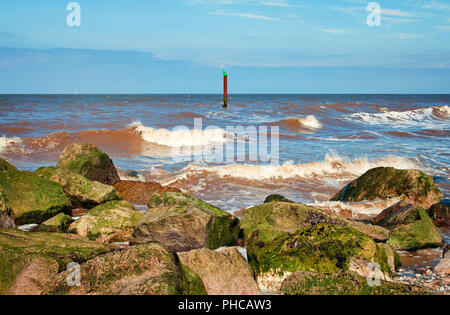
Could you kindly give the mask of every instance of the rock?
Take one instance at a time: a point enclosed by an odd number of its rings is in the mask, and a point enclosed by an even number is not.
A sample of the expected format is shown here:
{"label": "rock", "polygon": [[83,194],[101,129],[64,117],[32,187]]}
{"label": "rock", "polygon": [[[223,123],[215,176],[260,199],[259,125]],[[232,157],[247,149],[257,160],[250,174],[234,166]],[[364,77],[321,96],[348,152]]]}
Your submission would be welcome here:
{"label": "rock", "polygon": [[15,223],[14,222],[14,216],[11,208],[9,205],[7,200],[2,191],[1,185],[0,187],[0,229],[15,229],[16,227]]}
{"label": "rock", "polygon": [[231,246],[237,243],[238,235],[240,230],[239,219],[228,213],[212,206],[196,198],[180,193],[169,192],[164,194],[155,193],[150,199],[148,205],[149,210],[139,222],[134,230],[132,244],[139,244],[153,242],[159,242],[178,252],[193,250],[205,247],[211,249],[216,249],[223,246]]}
{"label": "rock", "polygon": [[95,207],[77,221],[71,224],[68,230],[71,233],[75,233],[90,240],[106,243],[122,242],[126,242],[130,241],[133,230],[141,217],[142,219],[143,213],[136,211],[132,205],[125,201],[112,201],[105,204]]}
{"label": "rock", "polygon": [[122,251],[114,252],[94,258],[81,265],[81,285],[71,287],[67,285],[66,279],[69,275],[68,270],[57,275],[46,287],[43,293],[45,295],[179,295],[183,294],[183,274],[174,254],[166,247],[160,244],[153,243],[143,245],[130,247]]}
{"label": "rock", "polygon": [[38,227],[37,231],[44,232],[48,232],[63,233],[67,232],[68,229],[71,223],[74,221],[71,216],[67,215],[63,213],[61,213],[43,223]]}
{"label": "rock", "polygon": [[330,274],[323,274],[305,271],[301,271],[293,274],[283,281],[281,288],[281,292],[286,295],[425,295],[429,294],[426,290],[418,287],[392,282],[380,281],[380,285],[370,285],[367,279],[353,272],[341,271]]}
{"label": "rock", "polygon": [[181,264],[181,268],[183,273],[183,294],[186,295],[207,295],[207,293],[204,285],[202,280],[198,274],[185,265]]}
{"label": "rock", "polygon": [[426,212],[420,207],[409,207],[401,208],[380,220],[375,219],[375,221],[388,227],[392,230],[390,237],[387,243],[397,249],[401,248],[406,249],[418,249],[432,247],[437,247],[441,246],[443,240],[439,232]]}
{"label": "rock", "polygon": [[9,163],[5,160],[1,158],[0,159],[0,172],[17,171],[18,171],[16,167],[13,165]]}
{"label": "rock", "polygon": [[11,208],[15,218],[16,225],[33,224],[39,224],[59,213],[69,211],[71,205],[70,201],[66,196],[62,188],[59,184],[53,182],[29,172],[0,172],[0,186],[3,191],[4,196],[7,200]]}
{"label": "rock", "polygon": [[450,226],[450,199],[445,199],[438,203],[433,205],[428,211],[428,213],[432,219],[436,226],[442,227],[446,226]]}
{"label": "rock", "polygon": [[104,254],[119,249],[114,246],[108,246],[101,244],[83,240],[74,235],[50,233],[32,233],[15,230],[0,230],[0,295],[9,294],[40,294],[47,282],[61,270],[65,270],[68,264],[74,261],[80,263],[88,260],[98,255]]}
{"label": "rock", "polygon": [[118,173],[112,161],[107,154],[102,152],[92,145],[80,143],[73,143],[64,148],[59,158],[57,166],[58,168],[67,169],[83,176],[91,180],[100,182],[106,185],[112,185],[120,180]]}
{"label": "rock", "polygon": [[349,184],[331,199],[332,201],[353,202],[357,202],[365,200],[373,200],[399,197],[409,204],[420,205],[427,209],[433,204],[443,199],[443,195],[439,190],[435,184],[433,178],[418,170],[398,170],[393,168],[379,167],[370,170],[354,181]]}
{"label": "rock", "polygon": [[325,223],[303,228],[292,234],[283,234],[274,239],[262,242],[257,230],[253,233],[248,241],[247,251],[250,265],[256,274],[261,289],[278,291],[283,280],[292,273],[299,271],[312,271],[322,273],[331,273],[343,270],[354,271],[364,276],[371,274],[371,263],[377,263],[380,267],[380,277],[385,280],[392,278],[392,272],[387,259],[387,255],[384,249],[376,244],[373,239],[347,226]]}
{"label": "rock", "polygon": [[164,187],[158,183],[148,182],[147,183],[134,181],[120,181],[114,184],[114,186],[117,190],[119,194],[122,199],[132,203],[139,204],[147,204],[149,200],[154,193],[175,192],[182,192],[178,189],[173,187]]}
{"label": "rock", "polygon": [[215,251],[204,248],[178,254],[182,264],[188,267],[199,275],[202,280],[208,295],[260,295],[261,293],[255,280],[251,269],[247,262],[239,252],[235,246],[221,250]]}
{"label": "rock", "polygon": [[450,274],[450,252],[448,249],[450,245],[447,245],[445,249],[444,247],[443,255],[439,263],[436,267],[434,271],[435,273],[440,274]]}
{"label": "rock", "polygon": [[390,232],[382,227],[368,225],[355,221],[344,219],[335,215],[329,214],[323,211],[313,207],[301,204],[281,202],[274,202],[256,206],[245,210],[241,219],[241,226],[244,232],[244,239],[247,240],[255,230],[257,231],[261,241],[267,241],[285,233],[293,233],[301,228],[321,223],[330,223],[349,226],[363,233],[368,235],[378,241],[385,241],[388,239]]}
{"label": "rock", "polygon": [[90,180],[79,174],[70,171],[66,169],[58,169],[50,167],[46,167],[38,169],[33,173],[37,175],[57,183],[61,185],[65,193],[71,200],[73,205],[90,207],[111,201],[120,199],[116,189],[112,186],[103,184],[99,182]]}
{"label": "rock", "polygon": [[288,199],[283,196],[274,194],[269,196],[265,199],[264,203],[279,202],[285,202],[294,203],[294,202]]}
{"label": "rock", "polygon": [[391,269],[392,274],[395,274],[396,272],[401,266],[400,256],[399,255],[393,247],[389,245],[384,243],[381,243],[377,245],[379,246],[383,249],[384,249],[389,266]]}

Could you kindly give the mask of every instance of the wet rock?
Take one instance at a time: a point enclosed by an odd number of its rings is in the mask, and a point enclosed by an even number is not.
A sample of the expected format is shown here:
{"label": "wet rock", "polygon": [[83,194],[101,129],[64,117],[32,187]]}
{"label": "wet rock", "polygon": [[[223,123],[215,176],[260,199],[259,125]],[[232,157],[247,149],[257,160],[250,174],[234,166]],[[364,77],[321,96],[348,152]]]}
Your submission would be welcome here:
{"label": "wet rock", "polygon": [[39,224],[59,213],[69,211],[71,203],[63,191],[62,186],[58,184],[29,172],[9,171],[11,172],[0,172],[0,185],[3,195],[6,199],[14,215],[16,225],[33,224]]}
{"label": "wet rock", "polygon": [[450,273],[450,256],[449,258],[445,258],[445,257],[441,259],[439,263],[436,267],[434,271],[435,273],[440,274],[444,274],[449,275]]}
{"label": "wet rock", "polygon": [[353,272],[343,271],[339,271],[335,273],[327,274],[322,274],[314,272],[302,271],[293,274],[283,281],[281,288],[281,292],[286,295],[419,295],[428,294],[427,291],[418,287],[404,284],[382,281],[378,283],[368,281],[366,278]]}
{"label": "wet rock", "polygon": [[122,199],[135,204],[147,204],[151,197],[154,193],[177,192],[182,192],[178,189],[173,187],[164,187],[158,183],[148,182],[147,183],[134,181],[120,181],[116,183],[115,182],[114,186]]}
{"label": "wet rock", "polygon": [[120,199],[116,189],[110,185],[106,185],[96,181],[89,180],[81,175],[65,169],[60,169],[48,167],[38,169],[33,173],[37,175],[57,183],[61,185],[67,196],[71,199],[73,204],[79,206],[85,206],[90,207],[111,201]]}
{"label": "wet rock", "polygon": [[61,270],[65,270],[68,264],[72,262],[76,262],[80,263],[88,260],[96,256],[118,249],[119,248],[83,240],[77,236],[66,234],[26,232],[15,230],[0,230],[0,295],[7,294],[40,294],[46,284]]}
{"label": "wet rock", "polygon": [[442,227],[446,226],[450,226],[450,199],[445,199],[438,203],[433,205],[428,211],[428,213],[432,219],[436,226]]}
{"label": "wet rock", "polygon": [[253,233],[248,241],[247,251],[250,265],[256,274],[260,288],[277,291],[285,278],[296,271],[312,271],[322,273],[331,273],[343,270],[348,270],[357,272],[364,276],[371,273],[371,263],[377,263],[380,268],[380,278],[389,280],[393,275],[387,259],[387,255],[384,249],[376,244],[373,239],[349,227],[332,224],[318,224],[298,230],[295,234],[284,233],[272,240],[259,236],[257,231]]}
{"label": "wet rock", "polygon": [[288,199],[283,196],[279,195],[270,195],[265,199],[264,203],[279,202],[287,202],[292,203],[294,202]]}
{"label": "wet rock", "polygon": [[112,201],[96,207],[91,210],[85,215],[70,225],[68,232],[75,233],[91,240],[105,243],[124,242],[130,241],[133,230],[143,215],[141,212],[136,211],[132,205],[125,201]]}
{"label": "wet rock", "polygon": [[169,192],[160,194],[156,193],[151,197],[148,206],[149,210],[139,222],[134,230],[132,244],[139,244],[153,242],[159,242],[178,252],[188,251],[205,247],[211,249],[216,249],[223,246],[234,245],[237,243],[238,235],[240,230],[239,219],[228,213],[212,206],[196,198],[180,193]]}
{"label": "wet rock", "polygon": [[250,267],[247,262],[239,252],[236,247],[232,247],[216,251],[205,249],[200,249],[187,252],[179,253],[179,257],[182,264],[188,267],[197,273],[202,280],[208,294],[211,295],[257,295],[261,294]]}
{"label": "wet rock", "polygon": [[367,200],[371,201],[379,199],[383,199],[399,197],[408,204],[420,205],[426,209],[443,198],[443,194],[439,190],[434,182],[433,178],[418,170],[398,170],[393,168],[379,167],[370,170],[354,181],[349,184],[331,199],[332,201],[353,202]]}
{"label": "wet rock", "polygon": [[107,154],[102,152],[92,145],[80,143],[73,143],[64,148],[59,158],[57,168],[66,169],[81,175],[88,179],[102,183],[106,185],[112,185],[120,180],[118,173],[112,161]]}
{"label": "wet rock", "polygon": [[71,223],[74,221],[71,216],[67,215],[63,213],[60,213],[54,217],[42,223],[37,229],[37,231],[44,232],[48,232],[63,233],[67,232],[68,229]]}
{"label": "wet rock", "polygon": [[4,196],[2,192],[2,188],[0,186],[0,229],[15,229],[16,227],[15,223],[14,222],[14,215],[11,208],[8,203],[5,196]]}
{"label": "wet rock", "polygon": [[69,275],[69,271],[62,272],[55,277],[46,287],[43,294],[48,295],[179,295],[183,294],[183,274],[174,254],[166,247],[160,244],[154,243],[130,247],[122,251],[114,252],[94,258],[81,265],[81,286],[68,286],[66,279]]}

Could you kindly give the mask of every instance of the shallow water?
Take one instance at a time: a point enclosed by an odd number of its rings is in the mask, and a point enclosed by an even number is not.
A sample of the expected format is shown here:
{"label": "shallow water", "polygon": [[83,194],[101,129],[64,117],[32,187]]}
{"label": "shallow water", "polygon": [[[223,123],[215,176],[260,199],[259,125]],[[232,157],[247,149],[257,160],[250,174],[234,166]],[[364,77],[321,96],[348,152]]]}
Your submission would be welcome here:
{"label": "shallow water", "polygon": [[[1,95],[0,100],[0,154],[22,169],[33,170],[40,166],[55,165],[59,154],[66,144],[79,141],[92,143],[111,155],[116,165],[122,171],[133,170],[141,172],[141,178],[175,186],[226,210],[242,209],[263,201],[266,196],[272,193],[282,194],[291,199],[307,203],[325,202],[347,183],[371,168],[379,166],[392,166],[398,168],[419,168],[434,176],[441,189],[448,197],[450,188],[449,173],[450,157],[449,134],[450,118],[450,95],[231,95],[228,110],[222,109],[220,95]],[[222,130],[228,126],[280,127],[279,165],[246,161],[213,162],[197,161],[179,161],[180,156],[190,155],[179,151],[181,145],[205,145],[209,148],[223,142],[223,136],[230,137]],[[203,134],[194,131],[174,132],[172,128],[182,125],[193,128],[195,118],[202,118],[203,128],[212,127]],[[205,152],[205,157],[212,157],[211,152]],[[248,149],[239,157],[247,157]],[[375,215],[377,208],[370,210]]]}

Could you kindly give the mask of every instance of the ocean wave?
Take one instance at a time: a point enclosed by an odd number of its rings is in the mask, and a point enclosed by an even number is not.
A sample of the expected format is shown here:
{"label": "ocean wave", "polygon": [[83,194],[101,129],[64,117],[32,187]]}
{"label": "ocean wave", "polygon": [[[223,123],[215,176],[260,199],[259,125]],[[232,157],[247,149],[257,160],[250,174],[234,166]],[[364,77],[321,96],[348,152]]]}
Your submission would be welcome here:
{"label": "ocean wave", "polygon": [[135,129],[141,136],[144,140],[148,142],[170,147],[181,147],[186,146],[186,147],[211,145],[215,143],[226,143],[225,131],[220,128],[214,128],[202,130],[190,129],[169,130],[167,129],[157,129],[145,126],[139,122],[134,122],[128,126]]}
{"label": "ocean wave", "polygon": [[437,121],[443,121],[447,122],[450,118],[450,108],[447,104],[443,106],[433,107],[402,111],[385,111],[378,113],[357,113],[347,116],[348,119],[357,120],[372,125],[386,124],[390,125],[394,123],[402,125],[426,125],[430,123],[434,123]]}
{"label": "ocean wave", "polygon": [[272,125],[278,125],[283,129],[284,129],[295,132],[299,132],[310,131],[322,128],[322,126],[315,116],[311,115],[310,115],[303,118],[290,118],[281,120],[275,123],[272,123]]}
{"label": "ocean wave", "polygon": [[380,159],[374,160],[370,160],[367,158],[361,158],[350,160],[342,157],[335,153],[328,153],[323,161],[304,164],[295,164],[290,162],[280,165],[263,165],[235,164],[216,166],[202,166],[195,164],[190,164],[173,178],[164,184],[169,184],[181,179],[187,178],[190,174],[194,174],[204,172],[211,173],[224,178],[228,177],[245,179],[258,181],[262,180],[306,178],[317,178],[321,179],[341,177],[350,178],[361,175],[371,169],[377,167],[393,167],[399,169],[406,169],[423,168],[418,161],[412,160],[404,157],[392,156],[386,156]]}
{"label": "ocean wave", "polygon": [[16,137],[8,138],[4,136],[1,136],[0,139],[0,153],[4,152],[8,147],[9,145],[13,144],[17,144],[22,142],[22,140],[20,138]]}

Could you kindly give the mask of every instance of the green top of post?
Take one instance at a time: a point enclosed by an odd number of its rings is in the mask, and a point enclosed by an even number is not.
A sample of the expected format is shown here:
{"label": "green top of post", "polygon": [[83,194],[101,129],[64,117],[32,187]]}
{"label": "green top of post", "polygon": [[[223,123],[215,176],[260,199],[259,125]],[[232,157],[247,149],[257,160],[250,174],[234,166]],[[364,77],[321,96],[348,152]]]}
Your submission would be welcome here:
{"label": "green top of post", "polygon": [[226,71],[225,70],[224,68],[223,71],[223,75],[226,76],[228,75]]}

